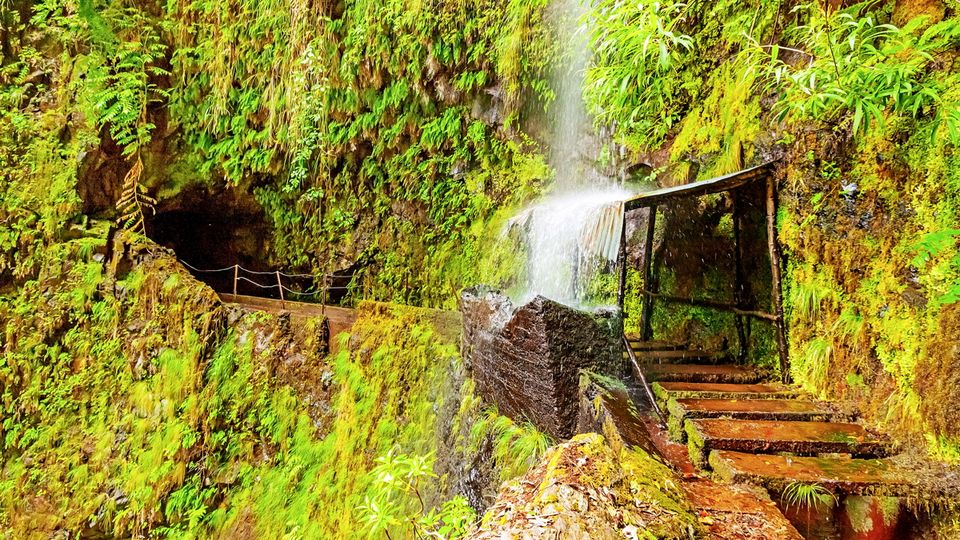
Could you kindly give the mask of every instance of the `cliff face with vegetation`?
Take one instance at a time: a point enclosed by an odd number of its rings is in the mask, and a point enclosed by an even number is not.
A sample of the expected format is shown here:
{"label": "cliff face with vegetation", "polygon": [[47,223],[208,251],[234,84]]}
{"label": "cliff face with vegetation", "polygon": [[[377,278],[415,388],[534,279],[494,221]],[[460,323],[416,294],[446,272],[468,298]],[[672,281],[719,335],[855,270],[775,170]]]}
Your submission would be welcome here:
{"label": "cliff face with vegetation", "polygon": [[[179,536],[302,535],[389,527],[455,528],[471,513],[461,501],[432,516],[427,509],[460,493],[479,507],[492,501],[492,484],[522,472],[546,443],[537,434],[481,410],[460,370],[455,349],[436,337],[421,313],[366,307],[347,352],[325,359],[316,346],[318,328],[230,311],[143,234],[177,238],[177,215],[218,221],[231,232],[228,252],[270,268],[340,274],[351,287],[345,301],[383,300],[452,308],[462,286],[485,282],[509,286],[521,255],[498,235],[503,219],[550,184],[542,127],[553,95],[547,76],[561,51],[546,1],[177,1],[14,0],[0,3],[0,384],[2,391],[0,524],[46,536],[58,530],[124,535],[153,531]],[[600,162],[615,154],[645,167],[662,186],[722,174],[775,158],[780,194],[779,226],[787,258],[786,292],[793,377],[813,391],[854,400],[871,420],[910,440],[922,438],[939,458],[960,459],[960,429],[954,404],[960,399],[960,221],[958,53],[960,49],[960,5],[951,0],[775,2],[623,2],[599,0],[591,17],[594,57],[584,92],[586,104],[610,140]],[[686,213],[713,224],[707,237],[729,237],[717,197]],[[708,291],[719,278],[695,266],[666,277]],[[454,472],[485,452],[494,460],[478,481],[460,478]],[[665,315],[711,328],[729,323],[692,310]],[[103,220],[118,221],[124,231],[112,235]]]}
{"label": "cliff face with vegetation", "polygon": [[466,531],[478,508],[491,503],[499,481],[524,471],[549,444],[545,437],[482,408],[463,372],[455,346],[437,334],[429,311],[365,304],[342,352],[326,358],[322,318],[294,319],[223,306],[213,291],[187,274],[166,251],[118,237],[104,265],[104,239],[91,236],[63,243],[14,297],[3,296],[0,307],[5,327],[3,342],[3,467],[0,471],[0,523],[17,537],[49,537],[61,534],[120,537],[154,534],[173,537],[302,537],[361,536],[384,528],[405,534],[443,528],[453,537]]}
{"label": "cliff face with vegetation", "polygon": [[[787,263],[785,288],[793,378],[814,391],[855,400],[870,419],[909,438],[922,435],[939,456],[956,459],[959,432],[949,404],[957,400],[956,376],[960,354],[957,336],[960,265],[956,144],[960,130],[956,58],[960,37],[960,22],[953,2],[900,1],[894,2],[756,3],[749,8],[738,2],[661,3],[659,8],[641,12],[610,2],[598,22],[596,67],[590,72],[586,96],[601,120],[616,124],[618,141],[633,149],[668,182],[715,176],[775,158],[781,207],[778,223]],[[717,286],[709,274],[693,278],[694,286],[708,291]],[[721,220],[708,235],[730,235]],[[724,201],[708,201],[703,217]],[[695,309],[684,316],[705,317]],[[643,45],[649,35],[657,46]]]}

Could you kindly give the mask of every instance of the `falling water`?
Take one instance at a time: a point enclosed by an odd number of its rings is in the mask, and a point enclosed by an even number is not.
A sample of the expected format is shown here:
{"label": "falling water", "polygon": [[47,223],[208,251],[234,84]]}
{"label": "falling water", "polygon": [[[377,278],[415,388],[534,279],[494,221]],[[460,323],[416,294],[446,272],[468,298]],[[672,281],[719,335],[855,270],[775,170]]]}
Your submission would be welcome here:
{"label": "falling water", "polygon": [[511,220],[510,226],[521,226],[526,231],[528,250],[528,287],[518,300],[527,301],[537,294],[574,306],[581,305],[583,289],[595,271],[610,264],[616,258],[622,230],[623,211],[621,202],[633,194],[617,183],[598,174],[594,167],[597,152],[596,136],[592,131],[583,100],[584,77],[590,61],[589,30],[586,26],[587,0],[557,0],[553,7],[559,41],[566,47],[552,77],[557,99],[551,108],[553,129],[550,144],[550,161],[557,174],[553,193]]}
{"label": "falling water", "polygon": [[591,56],[589,38],[589,30],[586,26],[587,0],[557,0],[553,5],[559,41],[565,46],[561,54],[561,60],[555,68],[553,74],[553,87],[556,93],[556,99],[551,108],[552,122],[552,134],[550,160],[556,171],[556,187],[560,190],[569,190],[585,185],[584,178],[590,174],[586,165],[583,142],[592,136],[582,95],[585,75]]}
{"label": "falling water", "polygon": [[623,215],[621,202],[632,194],[625,189],[617,185],[601,187],[585,188],[577,191],[550,196],[512,220],[513,226],[521,223],[527,234],[529,288],[520,300],[525,303],[538,294],[569,305],[580,305],[584,287],[594,272],[614,261],[619,249]]}

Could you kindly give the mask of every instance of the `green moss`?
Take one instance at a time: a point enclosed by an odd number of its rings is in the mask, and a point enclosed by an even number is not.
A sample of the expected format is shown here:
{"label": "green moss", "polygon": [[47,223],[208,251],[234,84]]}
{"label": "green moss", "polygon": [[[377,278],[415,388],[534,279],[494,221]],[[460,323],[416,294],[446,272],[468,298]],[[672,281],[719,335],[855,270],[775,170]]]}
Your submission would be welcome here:
{"label": "green moss", "polygon": [[752,145],[761,132],[761,111],[758,94],[754,91],[755,73],[745,72],[742,66],[726,63],[706,83],[711,92],[684,118],[671,148],[671,160],[682,163],[693,157],[699,160],[709,157],[709,166],[699,171],[700,178],[711,178],[735,172],[744,168],[744,162],[752,160],[754,151]]}
{"label": "green moss", "polygon": [[686,434],[686,444],[690,458],[694,465],[701,469],[705,467],[708,457],[705,452],[705,442],[693,421],[687,420],[684,425],[684,430]]}
{"label": "green moss", "polygon": [[[524,477],[505,486],[498,500],[484,517],[478,534],[517,537],[543,530],[560,535],[577,533],[593,537],[611,537],[634,528],[642,530],[654,538],[685,538],[697,526],[675,474],[661,462],[644,451],[612,448],[600,434],[579,435],[549,451],[539,465]],[[599,497],[581,495],[585,490],[587,494],[602,493]]]}
{"label": "green moss", "polygon": [[[23,535],[92,529],[116,536],[141,532],[165,536],[232,536],[247,531],[258,536],[340,537],[364,534],[362,503],[383,487],[374,480],[375,459],[395,449],[416,457],[445,453],[454,461],[470,462],[479,450],[472,438],[495,440],[492,464],[504,480],[525,471],[549,443],[537,432],[482,409],[470,386],[454,376],[461,370],[456,349],[434,331],[431,312],[371,304],[363,307],[346,351],[324,361],[311,331],[319,321],[306,321],[302,334],[308,337],[299,344],[276,316],[257,312],[242,316],[227,331],[225,311],[212,291],[182,272],[176,262],[148,244],[121,244],[117,248],[137,264],[132,272],[112,281],[99,263],[61,263],[72,243],[53,245],[36,281],[27,282],[12,296],[0,296],[6,352],[0,363],[4,381],[3,467],[0,471],[0,524]],[[443,475],[422,493],[430,505],[439,507],[454,494]],[[419,499],[410,492],[397,499],[401,512],[420,512]],[[474,433],[453,430],[438,421],[443,410]],[[288,371],[285,354],[297,355],[307,368],[302,371]],[[314,405],[326,401],[329,413]]]}

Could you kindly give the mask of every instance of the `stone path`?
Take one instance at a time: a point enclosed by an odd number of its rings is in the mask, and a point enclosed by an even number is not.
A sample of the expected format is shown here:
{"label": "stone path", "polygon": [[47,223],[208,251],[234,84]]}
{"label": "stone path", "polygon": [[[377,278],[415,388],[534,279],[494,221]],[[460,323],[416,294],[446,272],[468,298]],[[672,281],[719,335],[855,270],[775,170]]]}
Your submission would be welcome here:
{"label": "stone path", "polygon": [[795,388],[768,381],[771,377],[752,368],[713,361],[725,355],[701,351],[691,351],[675,344],[656,344],[631,340],[631,347],[639,351],[634,371],[640,370],[652,386],[655,397],[666,418],[668,439],[658,442],[658,451],[681,472],[692,467],[699,473],[725,483],[757,486],[779,494],[791,483],[819,484],[837,496],[875,494],[896,497],[931,498],[949,498],[957,496],[951,490],[941,491],[923,481],[923,473],[890,457],[897,453],[897,447],[889,439],[858,424],[856,415],[833,404],[812,399]]}
{"label": "stone path", "polygon": [[[660,425],[650,417],[639,414],[632,399],[622,390],[608,390],[601,394],[602,399],[597,406],[592,400],[580,406],[595,416],[599,429],[615,444],[624,444],[642,448],[649,452],[661,455],[679,474],[682,489],[691,504],[697,511],[697,517],[709,540],[803,540],[802,536],[781,512],[765,490],[741,482],[735,483],[717,482],[700,474],[689,460],[684,446],[670,441]],[[599,426],[608,426],[614,433]]]}

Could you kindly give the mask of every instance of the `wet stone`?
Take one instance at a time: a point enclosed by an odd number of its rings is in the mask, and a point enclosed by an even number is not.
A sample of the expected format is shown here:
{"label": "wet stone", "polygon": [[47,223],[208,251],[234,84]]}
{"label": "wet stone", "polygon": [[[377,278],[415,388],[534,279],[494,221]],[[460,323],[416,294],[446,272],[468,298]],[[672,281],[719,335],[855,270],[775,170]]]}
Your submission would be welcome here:
{"label": "wet stone", "polygon": [[641,365],[662,363],[673,364],[720,364],[731,361],[730,354],[723,352],[712,352],[694,349],[692,350],[655,350],[639,351],[635,352],[635,356]]}
{"label": "wet stone", "polygon": [[795,398],[800,395],[800,391],[778,384],[739,384],[717,383],[669,382],[657,382],[652,384],[654,393],[660,402],[662,407],[666,408],[670,399],[738,399],[742,400],[753,399]]}
{"label": "wet stone", "polygon": [[498,407],[501,412],[516,420],[529,420],[542,430],[556,438],[567,439],[574,433],[577,421],[581,370],[587,370],[617,378],[623,377],[620,339],[622,329],[619,317],[613,311],[582,312],[538,296],[526,305],[515,307],[507,297],[496,291],[478,287],[463,291],[460,304],[463,321],[463,354],[481,396]]}
{"label": "wet stone", "polygon": [[760,420],[699,419],[686,421],[686,430],[691,453],[702,452],[704,456],[712,450],[727,450],[764,453],[789,452],[799,454],[841,453],[862,456],[882,456],[888,453],[888,442],[866,430],[862,425],[845,423],[769,421]]}
{"label": "wet stone", "polygon": [[757,420],[823,421],[833,418],[835,413],[826,406],[817,402],[792,399],[688,399],[672,399],[668,406],[669,414],[683,418],[714,418],[729,417],[738,419]]}
{"label": "wet stone", "polygon": [[689,348],[688,344],[662,341],[644,341],[627,337],[632,349],[637,352],[658,351],[682,351]]}
{"label": "wet stone", "polygon": [[698,509],[699,521],[706,531],[706,537],[712,540],[802,540],[803,538],[793,525],[784,516],[765,492],[742,485],[719,484],[706,480],[684,482],[681,486],[693,506]]}
{"label": "wet stone", "polygon": [[846,494],[859,494],[881,493],[887,495],[910,495],[913,490],[907,474],[887,459],[831,458],[769,455],[763,455],[719,450],[713,452],[709,459],[711,467],[722,480],[735,483],[748,482],[763,486],[773,491],[781,491],[792,482],[814,483],[828,488],[834,492]]}

